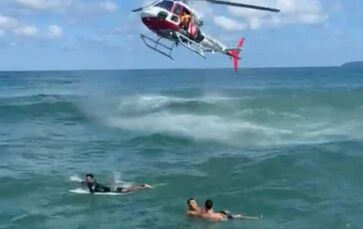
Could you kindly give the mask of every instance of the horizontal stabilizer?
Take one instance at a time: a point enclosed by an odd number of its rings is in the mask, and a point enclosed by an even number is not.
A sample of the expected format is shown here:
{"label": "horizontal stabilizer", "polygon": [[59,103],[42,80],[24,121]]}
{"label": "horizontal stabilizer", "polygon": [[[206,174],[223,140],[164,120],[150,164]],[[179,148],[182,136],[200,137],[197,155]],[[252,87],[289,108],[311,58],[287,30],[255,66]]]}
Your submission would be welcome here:
{"label": "horizontal stabilizer", "polygon": [[243,38],[241,38],[237,46],[237,48],[231,49],[227,49],[226,51],[227,55],[231,56],[232,58],[233,63],[233,67],[236,73],[237,71],[238,73],[239,60],[241,59],[240,57],[240,53],[243,47],[245,39]]}

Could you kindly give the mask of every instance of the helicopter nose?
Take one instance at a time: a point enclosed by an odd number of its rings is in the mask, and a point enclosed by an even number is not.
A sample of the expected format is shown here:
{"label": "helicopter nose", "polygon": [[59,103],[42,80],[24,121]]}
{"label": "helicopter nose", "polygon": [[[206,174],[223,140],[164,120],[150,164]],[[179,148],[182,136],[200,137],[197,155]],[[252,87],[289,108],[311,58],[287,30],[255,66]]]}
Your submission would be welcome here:
{"label": "helicopter nose", "polygon": [[151,7],[141,12],[141,18],[144,25],[151,30],[155,32],[158,31],[166,30],[171,31],[178,31],[179,29],[178,22],[176,22],[172,20],[170,20],[170,13],[158,7]]}

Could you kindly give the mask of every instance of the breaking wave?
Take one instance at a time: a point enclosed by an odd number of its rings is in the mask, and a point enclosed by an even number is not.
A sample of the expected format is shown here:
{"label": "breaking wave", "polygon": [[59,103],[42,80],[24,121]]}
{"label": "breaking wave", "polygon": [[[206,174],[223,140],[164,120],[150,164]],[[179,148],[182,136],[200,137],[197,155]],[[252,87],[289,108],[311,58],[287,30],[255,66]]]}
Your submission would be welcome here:
{"label": "breaking wave", "polygon": [[[289,144],[320,143],[338,140],[363,139],[362,123],[363,111],[363,103],[356,99],[354,103],[347,104],[343,101],[347,97],[354,97],[361,92],[354,91],[343,94],[343,98],[328,100],[328,92],[303,92],[295,93],[291,96],[291,91],[280,91],[274,98],[269,97],[245,95],[240,97],[224,95],[209,95],[197,97],[187,97],[153,94],[125,95],[127,96],[89,99],[82,106],[83,111],[103,124],[109,127],[133,132],[142,135],[160,134],[175,137],[187,138],[197,141],[203,141],[250,147]],[[348,117],[346,108],[350,110]]]}

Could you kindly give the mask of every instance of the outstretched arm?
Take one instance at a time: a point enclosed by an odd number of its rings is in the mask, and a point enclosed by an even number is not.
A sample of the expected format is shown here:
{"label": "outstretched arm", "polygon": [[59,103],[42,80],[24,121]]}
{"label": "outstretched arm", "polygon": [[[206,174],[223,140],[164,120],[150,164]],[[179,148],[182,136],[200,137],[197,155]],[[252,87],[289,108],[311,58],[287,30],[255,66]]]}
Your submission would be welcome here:
{"label": "outstretched arm", "polygon": [[239,214],[232,214],[227,217],[233,219],[249,220],[257,220],[261,218],[259,217],[247,216]]}
{"label": "outstretched arm", "polygon": [[234,214],[229,211],[221,211],[220,213],[224,214],[228,219],[240,219],[253,220],[257,220],[261,218],[259,217],[247,216],[243,214]]}
{"label": "outstretched arm", "polygon": [[249,216],[237,215],[235,216],[240,216],[239,220],[240,219],[253,220],[255,220],[262,219],[259,217]]}
{"label": "outstretched arm", "polygon": [[201,216],[201,213],[200,212],[188,210],[186,213],[188,216],[193,216],[197,217]]}

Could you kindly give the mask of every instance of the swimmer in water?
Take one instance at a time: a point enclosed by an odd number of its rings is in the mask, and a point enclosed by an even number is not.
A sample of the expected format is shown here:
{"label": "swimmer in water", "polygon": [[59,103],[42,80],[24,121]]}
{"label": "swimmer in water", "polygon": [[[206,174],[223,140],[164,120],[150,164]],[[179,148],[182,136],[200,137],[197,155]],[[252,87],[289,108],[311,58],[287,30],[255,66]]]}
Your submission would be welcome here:
{"label": "swimmer in water", "polygon": [[191,198],[187,200],[187,210],[186,214],[189,216],[200,217],[202,213],[202,210],[198,205],[195,199]]}
{"label": "swimmer in water", "polygon": [[126,193],[134,192],[153,188],[152,186],[146,184],[140,185],[134,185],[127,187],[117,187],[111,188],[110,186],[106,186],[101,184],[96,181],[93,174],[87,174],[86,177],[85,182],[81,182],[83,183],[87,186],[91,194],[92,193],[105,193],[109,192]]}
{"label": "swimmer in water", "polygon": [[240,214],[232,214],[232,213],[228,211],[224,211],[214,212],[213,207],[213,201],[209,199],[207,199],[205,203],[205,207],[202,211],[201,217],[202,217],[205,219],[213,221],[225,221],[235,219],[258,219],[258,217],[254,217],[244,216]]}
{"label": "swimmer in water", "polygon": [[213,201],[209,199],[207,199],[205,203],[205,208],[202,210],[201,217],[208,220],[213,221],[224,221],[228,219],[225,214],[223,214],[218,212],[214,212],[213,207]]}

